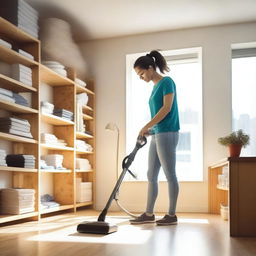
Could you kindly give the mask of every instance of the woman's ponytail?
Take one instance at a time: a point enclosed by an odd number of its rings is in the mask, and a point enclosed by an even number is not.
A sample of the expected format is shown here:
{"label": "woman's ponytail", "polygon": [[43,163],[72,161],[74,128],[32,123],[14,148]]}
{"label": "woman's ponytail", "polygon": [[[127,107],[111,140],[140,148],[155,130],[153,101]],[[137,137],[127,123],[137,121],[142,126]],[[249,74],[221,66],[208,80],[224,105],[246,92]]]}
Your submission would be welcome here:
{"label": "woman's ponytail", "polygon": [[157,50],[152,50],[149,55],[153,58],[155,63],[156,67],[158,67],[162,74],[163,73],[166,71],[168,72],[169,70],[169,66],[168,68],[167,63],[165,59],[160,52],[156,51]]}
{"label": "woman's ponytail", "polygon": [[134,64],[134,68],[137,67],[139,67],[143,69],[149,69],[150,66],[154,68],[156,70],[157,66],[161,72],[162,73],[164,73],[166,70],[167,72],[169,71],[169,67],[168,67],[165,59],[158,51],[154,50],[153,49],[150,53],[140,57],[136,60]]}

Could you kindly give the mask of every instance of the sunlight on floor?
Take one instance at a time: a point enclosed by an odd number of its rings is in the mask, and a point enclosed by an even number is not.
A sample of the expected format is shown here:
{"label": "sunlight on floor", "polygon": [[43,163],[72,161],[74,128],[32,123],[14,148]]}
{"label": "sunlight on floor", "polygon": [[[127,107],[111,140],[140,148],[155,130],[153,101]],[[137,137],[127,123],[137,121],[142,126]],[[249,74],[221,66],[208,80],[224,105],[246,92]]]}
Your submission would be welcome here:
{"label": "sunlight on floor", "polygon": [[[90,234],[81,234],[76,231],[76,225],[82,221],[96,221],[98,217],[87,216],[85,217],[78,217],[67,219],[58,220],[53,223],[48,223],[48,227],[50,232],[40,234],[40,233],[30,237],[26,239],[30,241],[65,242],[90,243],[115,244],[145,244],[150,238],[154,230],[155,224],[136,225],[130,225],[128,221],[130,217],[116,216],[109,217],[105,220],[112,224],[118,225],[118,231],[114,233],[106,235]],[[209,224],[208,218],[190,218],[182,217],[178,219],[180,224]],[[39,225],[38,231],[43,230],[46,223],[43,223],[43,227]],[[63,225],[66,221],[68,225]],[[51,230],[55,228],[52,232]]]}
{"label": "sunlight on floor", "polygon": [[195,219],[183,218],[179,218],[178,222],[180,223],[184,223],[199,224],[209,224],[209,220],[207,219]]}
{"label": "sunlight on floor", "polygon": [[51,232],[46,234],[40,234],[29,238],[26,240],[33,241],[43,241],[52,242],[50,241],[59,242],[69,242],[88,243],[92,243],[115,244],[145,244],[152,234],[152,230],[144,230],[140,227],[136,227],[129,225],[118,226],[118,232],[106,235],[82,234],[76,232],[76,226],[67,228],[61,229],[55,232]]}

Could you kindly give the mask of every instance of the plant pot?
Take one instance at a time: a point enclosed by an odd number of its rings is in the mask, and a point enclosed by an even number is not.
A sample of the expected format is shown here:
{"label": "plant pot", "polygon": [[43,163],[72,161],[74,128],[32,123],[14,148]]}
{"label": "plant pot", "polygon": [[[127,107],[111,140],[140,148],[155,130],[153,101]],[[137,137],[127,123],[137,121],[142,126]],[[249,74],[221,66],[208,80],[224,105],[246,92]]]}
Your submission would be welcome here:
{"label": "plant pot", "polygon": [[230,157],[239,157],[241,152],[242,146],[243,145],[237,144],[230,144],[229,147],[229,151]]}

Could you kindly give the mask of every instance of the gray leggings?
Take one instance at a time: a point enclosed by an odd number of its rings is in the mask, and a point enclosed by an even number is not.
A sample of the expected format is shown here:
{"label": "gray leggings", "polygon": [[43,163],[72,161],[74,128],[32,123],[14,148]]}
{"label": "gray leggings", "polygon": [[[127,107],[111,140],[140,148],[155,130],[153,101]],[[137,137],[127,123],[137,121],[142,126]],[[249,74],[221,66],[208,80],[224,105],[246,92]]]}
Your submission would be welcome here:
{"label": "gray leggings", "polygon": [[169,199],[169,210],[167,214],[174,215],[176,211],[176,207],[177,199],[179,191],[179,187],[176,175],[176,147],[178,143],[179,133],[177,132],[166,132],[162,133],[159,133],[152,136],[151,142],[149,150],[148,167],[148,174],[147,172],[148,180],[148,193],[146,213],[153,213],[155,203],[158,193],[158,176],[161,165],[164,172],[168,183]]}

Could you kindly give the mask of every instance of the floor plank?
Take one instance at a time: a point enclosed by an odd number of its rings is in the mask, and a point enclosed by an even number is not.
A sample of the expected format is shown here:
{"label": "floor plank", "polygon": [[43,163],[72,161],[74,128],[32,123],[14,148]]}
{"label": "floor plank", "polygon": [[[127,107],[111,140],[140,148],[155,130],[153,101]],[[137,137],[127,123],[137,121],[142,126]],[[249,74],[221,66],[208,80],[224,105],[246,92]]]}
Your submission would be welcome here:
{"label": "floor plank", "polygon": [[85,220],[93,221],[97,219],[98,213],[94,211],[83,210],[76,213],[68,213],[44,218],[39,222],[34,221],[18,224],[6,226],[0,228],[0,255],[10,256],[17,255],[29,255],[33,256],[58,255],[65,256],[70,255],[81,256],[79,255],[94,256],[149,256],[188,256],[247,256],[256,255],[256,238],[233,238],[229,237],[229,229],[228,222],[221,219],[219,215],[202,214],[192,213],[194,214],[182,213],[178,214],[178,225],[160,227],[154,224],[134,225],[130,225],[128,221],[130,218],[122,213],[113,213],[109,214],[106,221],[118,225],[118,232],[106,235],[80,234],[76,232],[76,225]]}

